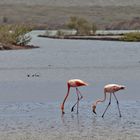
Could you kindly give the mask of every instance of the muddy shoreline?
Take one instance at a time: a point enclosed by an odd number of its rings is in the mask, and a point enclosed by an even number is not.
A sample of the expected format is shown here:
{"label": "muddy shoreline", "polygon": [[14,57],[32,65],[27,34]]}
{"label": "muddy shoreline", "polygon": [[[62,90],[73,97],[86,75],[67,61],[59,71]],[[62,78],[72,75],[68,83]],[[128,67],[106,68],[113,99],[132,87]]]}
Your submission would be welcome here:
{"label": "muddy shoreline", "polygon": [[123,37],[119,35],[115,36],[116,35],[110,36],[103,36],[105,35],[101,36],[51,36],[43,35],[39,35],[39,37],[49,38],[58,39],[76,39],[81,40],[79,39],[84,40],[102,40],[106,41],[104,40],[111,41],[121,41],[121,37]]}
{"label": "muddy shoreline", "polygon": [[4,44],[0,43],[0,50],[15,50],[26,49],[30,49],[39,48],[39,46],[29,45],[18,45],[8,44]]}

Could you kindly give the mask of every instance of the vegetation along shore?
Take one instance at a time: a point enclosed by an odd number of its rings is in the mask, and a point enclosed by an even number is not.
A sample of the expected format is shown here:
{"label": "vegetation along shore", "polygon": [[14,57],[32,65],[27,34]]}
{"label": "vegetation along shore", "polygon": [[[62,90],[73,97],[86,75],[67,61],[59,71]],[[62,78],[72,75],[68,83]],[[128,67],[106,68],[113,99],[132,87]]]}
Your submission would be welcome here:
{"label": "vegetation along shore", "polygon": [[[51,36],[47,34],[39,36],[46,37],[65,39],[88,39],[97,40],[134,41],[140,41],[140,33],[138,32],[123,34],[110,34],[102,35],[104,34],[97,35],[96,32],[98,30],[140,30],[140,7],[139,0],[132,1],[124,0],[123,1],[119,0],[119,2],[114,0],[110,1],[106,0],[104,1],[102,0],[99,2],[95,0],[82,1],[76,0],[75,1],[71,0],[60,0],[56,1],[42,0],[38,2],[31,0],[12,0],[10,1],[6,0],[4,1],[0,1],[0,50],[21,49],[35,48],[38,46],[32,46],[28,45],[32,37],[26,34],[32,30],[40,29],[47,30],[57,30],[57,35]],[[76,34],[68,34],[68,35],[61,31],[61,29],[72,30],[76,30]]]}
{"label": "vegetation along shore", "polygon": [[30,43],[31,37],[32,36],[26,34],[32,30],[27,26],[23,25],[1,25],[0,28],[0,50],[6,50],[21,49],[25,49],[36,48],[39,46],[28,45],[29,41]]}
{"label": "vegetation along shore", "polygon": [[[101,40],[120,41],[140,41],[140,33],[139,31],[135,32],[133,32],[113,34],[107,33],[109,34],[102,34],[104,33],[97,34],[97,26],[93,23],[90,22],[83,18],[74,16],[72,17],[70,17],[65,26],[68,27],[64,30],[60,30],[62,29],[55,30],[55,33],[52,33],[51,29],[50,31],[46,29],[46,33],[42,35],[39,35],[39,37],[44,37],[62,39],[71,39],[94,40]],[[36,48],[39,46],[28,45],[31,40],[31,36],[28,33],[34,29],[34,28],[23,24],[23,25],[16,24],[8,25],[10,24],[5,24],[0,26],[0,50],[6,50],[21,49],[25,49]]]}
{"label": "vegetation along shore", "polygon": [[77,17],[73,16],[75,17],[70,17],[70,18],[66,25],[64,26],[67,26],[68,30],[61,29],[57,30],[46,30],[45,34],[41,35],[38,36],[40,37],[44,37],[58,39],[74,39],[91,40],[98,40],[121,41],[140,41],[140,31],[138,30],[134,30],[126,32],[125,31],[119,32],[113,33],[115,32],[109,32],[105,34],[104,35],[104,31],[103,31],[99,33],[97,31],[97,26],[93,23],[88,22],[86,19]]}

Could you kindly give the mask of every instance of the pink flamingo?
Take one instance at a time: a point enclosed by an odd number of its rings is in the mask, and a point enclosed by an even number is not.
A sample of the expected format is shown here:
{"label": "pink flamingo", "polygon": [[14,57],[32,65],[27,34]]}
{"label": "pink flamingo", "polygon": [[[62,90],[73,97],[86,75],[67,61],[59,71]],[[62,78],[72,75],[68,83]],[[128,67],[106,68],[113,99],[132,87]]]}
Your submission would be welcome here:
{"label": "pink flamingo", "polygon": [[104,89],[104,99],[100,99],[96,100],[92,107],[93,109],[93,111],[96,115],[96,110],[95,112],[97,104],[100,102],[104,102],[106,99],[106,94],[109,93],[110,93],[110,99],[108,104],[102,116],[103,118],[104,116],[104,115],[106,112],[111,103],[111,95],[113,94],[116,100],[119,113],[120,118],[121,116],[121,111],[120,113],[119,103],[117,98],[115,94],[116,91],[117,93],[117,91],[125,89],[125,86],[121,85],[113,84],[109,84],[105,86]]}
{"label": "pink flamingo", "polygon": [[70,90],[71,86],[72,87],[76,88],[77,100],[76,102],[71,109],[71,113],[73,111],[75,106],[77,105],[77,113],[78,115],[79,102],[83,97],[78,89],[78,87],[83,86],[87,86],[88,84],[83,81],[79,79],[72,79],[67,82],[67,86],[68,88],[67,93],[65,97],[61,106],[62,114],[66,113],[64,111],[64,105],[67,98],[69,94]]}

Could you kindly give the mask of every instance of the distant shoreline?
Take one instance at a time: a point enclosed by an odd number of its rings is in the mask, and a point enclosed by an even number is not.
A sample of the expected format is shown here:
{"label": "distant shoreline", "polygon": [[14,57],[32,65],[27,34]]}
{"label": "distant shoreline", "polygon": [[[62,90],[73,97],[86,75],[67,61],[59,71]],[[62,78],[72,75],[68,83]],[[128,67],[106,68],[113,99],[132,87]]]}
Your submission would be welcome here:
{"label": "distant shoreline", "polygon": [[43,35],[39,35],[39,37],[49,38],[58,39],[68,39],[83,40],[100,40],[115,41],[122,41],[120,40],[122,36],[121,35],[117,36],[113,35],[114,36],[104,36],[106,35],[100,36],[102,35],[98,36],[51,36]]}
{"label": "distant shoreline", "polygon": [[[56,39],[67,39],[84,40],[95,40],[112,41],[120,41],[135,42],[139,42],[140,40],[138,39],[139,37],[140,30],[97,30],[95,34],[91,35],[76,35],[76,30],[69,30],[65,29],[61,29],[59,30],[46,30],[46,33],[45,34],[41,34],[37,36],[40,37]],[[124,37],[126,34],[130,34],[134,36],[134,37],[130,39],[132,40],[125,40]],[[59,32],[61,33],[59,36]]]}

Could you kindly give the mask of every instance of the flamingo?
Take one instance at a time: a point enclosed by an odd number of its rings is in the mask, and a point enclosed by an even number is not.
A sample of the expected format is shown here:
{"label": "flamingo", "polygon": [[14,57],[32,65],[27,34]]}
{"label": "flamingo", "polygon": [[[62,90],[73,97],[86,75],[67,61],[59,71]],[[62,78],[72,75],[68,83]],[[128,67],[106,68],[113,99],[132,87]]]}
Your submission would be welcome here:
{"label": "flamingo", "polygon": [[69,94],[70,90],[71,86],[72,87],[76,88],[77,99],[76,103],[72,106],[71,111],[72,113],[74,110],[74,108],[77,104],[77,113],[78,115],[79,102],[83,97],[81,93],[78,88],[78,87],[82,86],[86,86],[89,85],[85,82],[79,79],[72,79],[68,81],[67,84],[67,89],[68,87],[67,92],[67,93],[65,97],[61,106],[62,114],[66,113],[64,111],[64,105],[67,98]]}
{"label": "flamingo", "polygon": [[92,107],[94,113],[96,114],[96,110],[95,112],[97,104],[100,102],[104,102],[106,99],[106,94],[109,93],[110,95],[110,99],[108,104],[104,112],[103,113],[102,117],[104,117],[105,114],[107,110],[111,103],[111,98],[112,94],[113,94],[117,103],[118,111],[119,111],[119,115],[121,118],[121,111],[120,113],[119,103],[117,98],[115,94],[116,91],[117,93],[117,91],[125,89],[125,86],[116,84],[107,84],[109,85],[105,85],[104,88],[104,99],[100,99],[96,100]]}

